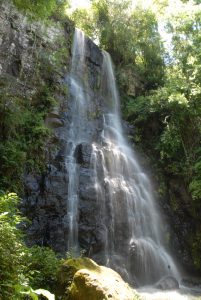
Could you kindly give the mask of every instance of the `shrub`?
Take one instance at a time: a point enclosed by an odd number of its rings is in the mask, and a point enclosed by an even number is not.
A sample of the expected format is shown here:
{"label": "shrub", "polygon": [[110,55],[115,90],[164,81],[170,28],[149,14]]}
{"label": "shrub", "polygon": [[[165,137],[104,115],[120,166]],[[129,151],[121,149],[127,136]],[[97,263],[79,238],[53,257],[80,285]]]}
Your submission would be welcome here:
{"label": "shrub", "polygon": [[[17,207],[19,203],[19,197],[14,193],[5,194],[1,190],[0,195],[0,260],[1,261],[0,268],[0,299],[4,300],[11,299],[15,300],[26,299],[32,299],[37,300],[39,295],[41,294],[47,298],[53,296],[47,291],[39,288],[44,287],[52,290],[55,285],[57,276],[58,269],[61,263],[61,260],[59,260],[53,250],[36,246],[29,248],[24,244],[22,231],[19,228],[19,224],[26,221],[22,217]],[[33,290],[34,287],[40,290]]]}

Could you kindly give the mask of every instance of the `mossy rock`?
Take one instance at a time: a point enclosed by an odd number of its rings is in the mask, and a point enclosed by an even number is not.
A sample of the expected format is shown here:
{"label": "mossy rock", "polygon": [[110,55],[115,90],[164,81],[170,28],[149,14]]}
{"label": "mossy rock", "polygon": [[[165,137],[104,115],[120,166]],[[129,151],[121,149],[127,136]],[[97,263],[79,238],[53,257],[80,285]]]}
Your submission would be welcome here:
{"label": "mossy rock", "polygon": [[60,284],[62,284],[65,292],[62,300],[140,300],[139,295],[125,282],[123,280],[119,274],[109,268],[97,265],[94,261],[88,258],[79,258],[77,259],[70,259],[64,262],[62,266],[60,271],[59,278]]}
{"label": "mossy rock", "polygon": [[60,295],[64,294],[66,292],[68,295],[68,290],[71,285],[72,284],[75,273],[81,269],[85,269],[94,270],[100,268],[94,261],[88,258],[84,257],[83,258],[71,259],[65,260],[61,267],[58,276],[58,289],[57,294]]}

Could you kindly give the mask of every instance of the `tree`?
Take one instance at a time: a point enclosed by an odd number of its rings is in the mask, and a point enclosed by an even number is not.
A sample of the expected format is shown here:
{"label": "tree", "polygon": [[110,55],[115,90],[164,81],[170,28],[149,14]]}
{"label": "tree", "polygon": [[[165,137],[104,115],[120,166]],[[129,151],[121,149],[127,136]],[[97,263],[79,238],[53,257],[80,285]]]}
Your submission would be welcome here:
{"label": "tree", "polygon": [[77,10],[73,13],[72,17],[76,24],[84,30],[90,37],[99,42],[101,48],[109,52],[117,68],[119,82],[121,87],[126,90],[128,87],[124,85],[124,79],[121,75],[126,72],[126,74],[132,74],[131,76],[136,77],[135,74],[141,79],[146,90],[153,89],[162,84],[164,71],[163,54],[163,48],[158,31],[158,27],[155,14],[150,10],[145,10],[138,6],[133,11],[131,1],[97,0],[92,0],[92,7],[90,11],[82,10]]}

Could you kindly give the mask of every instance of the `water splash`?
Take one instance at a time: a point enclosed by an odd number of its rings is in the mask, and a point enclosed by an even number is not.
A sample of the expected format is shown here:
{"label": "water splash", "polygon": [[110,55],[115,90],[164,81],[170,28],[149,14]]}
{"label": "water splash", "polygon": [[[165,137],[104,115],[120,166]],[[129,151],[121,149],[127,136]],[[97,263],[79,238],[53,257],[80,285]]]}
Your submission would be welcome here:
{"label": "water splash", "polygon": [[145,287],[138,289],[138,293],[140,294],[140,299],[145,300],[199,300],[200,298],[201,291],[200,288],[192,288],[186,287],[181,285],[179,289],[167,291],[163,291],[156,289],[152,287]]}

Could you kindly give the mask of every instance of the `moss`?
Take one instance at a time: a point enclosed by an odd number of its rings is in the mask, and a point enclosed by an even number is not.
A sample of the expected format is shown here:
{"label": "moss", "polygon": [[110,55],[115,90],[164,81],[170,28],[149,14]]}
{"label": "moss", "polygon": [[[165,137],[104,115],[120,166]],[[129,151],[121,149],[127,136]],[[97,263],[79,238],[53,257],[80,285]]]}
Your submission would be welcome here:
{"label": "moss", "polygon": [[175,195],[176,194],[171,193],[170,196],[170,201],[171,209],[176,212],[179,208],[178,200],[177,199]]}
{"label": "moss", "polygon": [[79,270],[85,268],[90,269],[88,270],[98,271],[100,267],[93,261],[90,259],[86,257],[82,257],[84,258],[70,259],[68,260],[62,265],[66,266],[66,265],[70,267],[75,268],[77,270]]}
{"label": "moss", "polygon": [[99,268],[99,266],[94,262],[90,259],[85,257],[79,257],[81,258],[73,259],[75,258],[68,259],[64,261],[60,268],[60,270],[58,274],[58,280],[57,295],[61,295],[65,294],[66,298],[69,293],[73,279],[74,276],[77,271],[81,269],[87,269],[92,270],[98,272]]}
{"label": "moss", "polygon": [[69,279],[72,283],[73,277],[77,271],[81,269],[86,269],[84,268],[95,271],[99,272],[99,266],[89,258],[83,257],[84,258],[70,259],[66,260],[62,265],[59,274],[59,278],[61,283],[64,283],[69,282]]}

